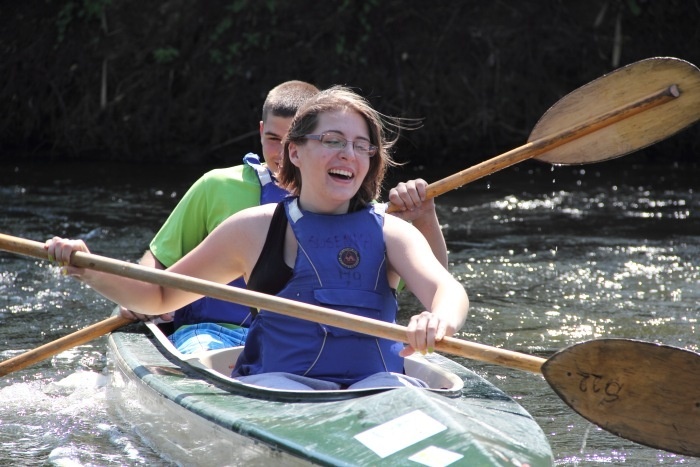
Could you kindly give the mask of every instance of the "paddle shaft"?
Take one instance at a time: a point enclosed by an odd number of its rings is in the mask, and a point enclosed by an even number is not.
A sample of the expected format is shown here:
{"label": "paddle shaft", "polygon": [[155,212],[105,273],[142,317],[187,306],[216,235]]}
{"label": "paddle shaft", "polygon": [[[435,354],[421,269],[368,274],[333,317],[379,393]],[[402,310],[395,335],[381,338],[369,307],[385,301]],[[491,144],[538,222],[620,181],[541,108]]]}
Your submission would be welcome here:
{"label": "paddle shaft", "polygon": [[85,343],[104,335],[134,321],[118,316],[113,316],[56,340],[14,357],[8,359],[0,363],[0,377],[25,368],[46,359],[63,351]]}
{"label": "paddle shaft", "polygon": [[[407,342],[406,327],[359,316],[331,309],[304,303],[173,273],[87,253],[75,252],[71,259],[71,265],[113,274],[159,285],[164,287],[175,288],[278,313],[395,341]],[[435,346],[437,351],[507,367],[541,374],[541,367],[545,360],[541,358],[450,337],[446,337]],[[7,235],[0,233],[0,250],[11,252],[42,259],[49,259],[44,244]]]}
{"label": "paddle shaft", "polygon": [[[426,192],[427,198],[433,198],[512,165],[537,156],[577,139],[609,126],[672,100],[680,96],[680,89],[674,84],[649,95],[592,118],[582,123],[558,132],[549,136],[540,138],[500,155],[461,171],[428,185]],[[397,208],[390,204],[386,212],[394,212]]]}

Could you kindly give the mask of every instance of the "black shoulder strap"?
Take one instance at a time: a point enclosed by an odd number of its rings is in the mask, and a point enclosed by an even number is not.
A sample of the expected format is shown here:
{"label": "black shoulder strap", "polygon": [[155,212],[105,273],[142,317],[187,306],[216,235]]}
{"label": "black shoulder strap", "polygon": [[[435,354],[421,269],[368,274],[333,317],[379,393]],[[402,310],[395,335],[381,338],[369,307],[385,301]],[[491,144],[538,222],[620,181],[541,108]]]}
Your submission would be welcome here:
{"label": "black shoulder strap", "polygon": [[283,202],[279,202],[273,215],[264,245],[260,255],[252,271],[247,283],[247,289],[274,295],[280,291],[286,284],[289,280],[292,274],[292,269],[284,263],[284,242],[287,225],[288,223]]}

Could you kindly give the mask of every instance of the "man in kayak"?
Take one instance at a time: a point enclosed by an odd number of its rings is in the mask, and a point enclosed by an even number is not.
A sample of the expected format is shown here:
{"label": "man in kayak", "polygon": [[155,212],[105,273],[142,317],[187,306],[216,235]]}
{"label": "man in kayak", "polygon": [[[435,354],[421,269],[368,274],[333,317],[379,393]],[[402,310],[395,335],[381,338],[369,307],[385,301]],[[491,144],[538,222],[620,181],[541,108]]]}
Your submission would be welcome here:
{"label": "man in kayak", "polygon": [[[209,171],[192,185],[151,242],[149,250],[145,253],[139,264],[162,269],[173,264],[194,248],[217,226],[230,215],[246,208],[282,200],[288,193],[276,185],[276,176],[280,169],[282,141],[298,108],[319,90],[307,82],[294,80],[282,83],[269,92],[263,105],[259,128],[264,163],[253,153],[246,154],[242,165]],[[240,345],[244,343],[252,317],[249,307],[208,297],[204,297],[171,314],[164,315],[160,319],[173,322],[174,332],[168,337],[180,352],[185,354]],[[426,183],[421,179],[398,184],[389,194],[389,200],[402,210],[398,215],[412,222],[428,239],[436,255],[447,268],[447,256],[445,243],[435,212],[434,202],[430,199],[424,203]],[[121,316],[144,320],[149,318],[121,308]],[[240,277],[230,284],[245,288],[245,282]]]}
{"label": "man in kayak", "polygon": [[[385,216],[383,206],[371,201],[378,198],[387,168],[395,164],[389,152],[398,137],[388,138],[385,126],[388,118],[380,115],[360,96],[344,87],[332,87],[311,97],[298,111],[285,138],[279,184],[292,194],[279,203],[263,205],[238,212],[221,223],[192,251],[167,270],[224,284],[243,275],[251,289],[300,302],[331,307],[341,311],[394,323],[398,307],[395,292],[401,278],[426,309],[411,317],[406,332],[407,348],[399,343],[275,313],[273,304],[270,310],[260,310],[253,321],[242,357],[234,370],[234,376],[254,384],[287,389],[326,389],[423,384],[403,374],[403,357],[415,351],[430,352],[437,342],[461,329],[470,304],[464,289],[435,257],[427,240],[414,226],[394,216]],[[48,256],[64,266],[64,272],[80,279],[107,298],[141,313],[157,315],[177,309],[201,297],[196,294],[68,265],[73,251],[90,252],[83,241],[54,238],[46,242]]]}
{"label": "man in kayak", "polygon": [[[279,170],[281,142],[296,111],[303,102],[318,92],[316,87],[306,82],[294,80],[282,83],[270,90],[263,104],[262,117],[259,127],[264,164],[256,154],[250,153],[245,156],[241,165],[209,171],[196,181],[185,194],[151,242],[139,264],[162,269],[173,264],[194,248],[217,226],[229,216],[243,209],[267,203],[279,201],[288,194],[276,185],[274,175]],[[210,350],[240,345],[244,343],[251,317],[249,307],[208,297],[204,297],[172,313],[161,316],[161,320],[173,322],[174,332],[168,337],[180,352],[188,354],[202,350]],[[123,317],[146,320],[152,317],[134,313],[122,307],[120,311]],[[245,282],[241,278],[231,281],[231,285],[245,288]]]}

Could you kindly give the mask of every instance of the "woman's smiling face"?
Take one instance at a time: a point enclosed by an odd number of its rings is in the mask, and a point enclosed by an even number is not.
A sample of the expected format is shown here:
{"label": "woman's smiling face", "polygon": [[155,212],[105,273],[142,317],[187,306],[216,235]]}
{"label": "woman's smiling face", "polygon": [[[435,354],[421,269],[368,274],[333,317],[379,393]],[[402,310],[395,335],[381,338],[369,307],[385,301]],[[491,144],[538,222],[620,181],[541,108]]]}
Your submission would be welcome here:
{"label": "woman's smiling face", "polygon": [[355,151],[353,142],[357,141],[370,142],[368,126],[363,117],[354,110],[344,109],[318,115],[318,123],[312,133],[316,135],[327,134],[341,137],[348,141],[343,149],[334,149],[324,146],[321,141],[308,139],[298,144],[290,143],[289,150],[290,161],[300,169],[302,181],[302,188],[300,196],[300,202],[303,208],[311,211],[337,214],[347,212],[350,199],[356,194],[368,172],[371,160],[367,155],[359,154]]}

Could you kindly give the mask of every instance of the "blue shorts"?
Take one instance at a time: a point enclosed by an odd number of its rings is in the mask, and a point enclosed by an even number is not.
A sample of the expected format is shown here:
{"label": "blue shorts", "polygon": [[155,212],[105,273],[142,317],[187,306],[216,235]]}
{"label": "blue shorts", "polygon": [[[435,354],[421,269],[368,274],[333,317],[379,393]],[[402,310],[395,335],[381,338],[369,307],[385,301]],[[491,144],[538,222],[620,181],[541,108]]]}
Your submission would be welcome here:
{"label": "blue shorts", "polygon": [[184,354],[189,354],[201,351],[220,349],[244,345],[248,332],[248,328],[241,327],[231,328],[214,323],[201,323],[192,325],[186,325],[179,328],[171,335],[168,338],[179,351]]}

